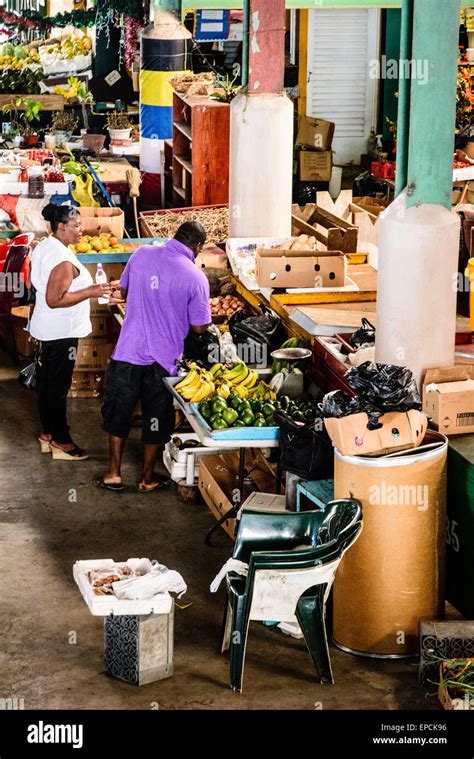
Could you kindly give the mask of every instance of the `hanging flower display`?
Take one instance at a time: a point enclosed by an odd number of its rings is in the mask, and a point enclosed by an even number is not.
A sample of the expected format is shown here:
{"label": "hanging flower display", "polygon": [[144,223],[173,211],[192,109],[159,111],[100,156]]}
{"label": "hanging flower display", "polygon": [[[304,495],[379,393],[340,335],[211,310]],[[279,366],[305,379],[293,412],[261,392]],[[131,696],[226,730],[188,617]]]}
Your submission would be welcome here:
{"label": "hanging flower display", "polygon": [[474,104],[473,71],[471,67],[465,66],[459,68],[457,79],[456,104],[456,126],[458,133],[470,120]]}

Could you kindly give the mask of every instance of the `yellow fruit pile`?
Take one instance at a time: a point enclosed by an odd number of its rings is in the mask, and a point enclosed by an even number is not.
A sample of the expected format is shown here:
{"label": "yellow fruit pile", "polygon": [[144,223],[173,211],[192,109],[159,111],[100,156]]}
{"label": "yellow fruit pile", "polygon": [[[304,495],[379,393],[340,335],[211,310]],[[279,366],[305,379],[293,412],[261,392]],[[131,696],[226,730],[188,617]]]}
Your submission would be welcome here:
{"label": "yellow fruit pile", "polygon": [[185,400],[191,403],[199,402],[215,392],[227,399],[231,392],[244,400],[251,397],[268,400],[274,400],[277,396],[264,381],[258,382],[259,376],[255,370],[249,369],[245,362],[235,362],[230,369],[220,363],[214,364],[209,371],[202,369],[195,364],[191,364],[191,370],[174,388]]}
{"label": "yellow fruit pile", "polygon": [[96,252],[105,253],[105,254],[110,253],[129,252],[129,248],[121,243],[110,233],[102,233],[98,236],[93,236],[87,235],[83,236],[78,244],[69,246],[72,251],[77,254],[88,254]]}
{"label": "yellow fruit pile", "polygon": [[80,37],[69,35],[63,35],[60,41],[42,47],[41,50],[50,54],[55,54],[58,58],[69,59],[79,56],[85,56],[92,50],[92,41],[88,36],[84,35]]}
{"label": "yellow fruit pile", "polygon": [[30,52],[26,58],[19,58],[12,55],[4,55],[0,56],[0,70],[22,70],[28,65],[39,62],[39,56],[37,52]]}

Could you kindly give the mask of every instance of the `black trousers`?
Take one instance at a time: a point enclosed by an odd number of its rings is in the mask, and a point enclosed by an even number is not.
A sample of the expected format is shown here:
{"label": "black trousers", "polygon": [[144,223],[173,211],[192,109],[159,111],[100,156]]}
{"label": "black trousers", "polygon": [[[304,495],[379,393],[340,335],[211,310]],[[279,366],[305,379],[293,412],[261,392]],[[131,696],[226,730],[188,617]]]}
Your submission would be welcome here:
{"label": "black trousers", "polygon": [[67,338],[42,342],[40,358],[41,364],[39,395],[39,412],[43,433],[52,435],[55,442],[63,444],[72,442],[67,421],[66,407],[67,403],[67,395],[71,385],[78,344],[78,338]]}

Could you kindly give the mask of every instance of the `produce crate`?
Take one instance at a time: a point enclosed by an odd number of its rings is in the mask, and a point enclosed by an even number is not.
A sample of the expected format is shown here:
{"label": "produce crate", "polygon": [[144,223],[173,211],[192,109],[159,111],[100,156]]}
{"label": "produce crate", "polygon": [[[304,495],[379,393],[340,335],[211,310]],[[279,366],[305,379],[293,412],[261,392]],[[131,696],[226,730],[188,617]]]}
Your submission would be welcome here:
{"label": "produce crate", "polygon": [[305,234],[313,236],[330,251],[341,251],[345,253],[357,253],[358,230],[356,226],[320,207],[315,204],[306,204],[302,210],[296,203],[292,205],[292,227],[294,235]]}
{"label": "produce crate", "polygon": [[433,657],[454,659],[461,658],[474,658],[474,621],[448,621],[444,622],[434,621],[420,621],[420,650],[419,679],[420,685],[429,686],[432,682],[436,682],[439,669],[439,662],[433,661]]}
{"label": "produce crate", "polygon": [[239,441],[240,440],[267,440],[278,440],[280,437],[280,429],[278,426],[272,427],[231,427],[221,430],[213,430],[204,418],[199,411],[199,403],[193,404],[194,412],[200,425],[207,435],[218,441],[231,440]]}
{"label": "produce crate", "polygon": [[[198,212],[204,212],[221,209],[227,209],[226,205],[212,205],[210,206],[202,206],[167,209],[162,209],[154,211],[145,211],[140,214],[141,233],[143,237],[153,238],[160,237],[170,238],[174,235],[181,223],[188,220],[197,220],[202,222],[208,233],[208,236],[207,243],[224,244],[228,236],[228,220],[226,214],[226,222],[222,228],[222,234],[216,235],[209,234],[209,223],[199,217],[203,216]],[[176,223],[171,226],[169,214],[176,214]],[[168,216],[168,221],[164,224],[160,225],[160,218],[166,215]]]}
{"label": "produce crate", "polygon": [[124,234],[125,220],[124,212],[119,208],[106,208],[82,207],[78,209],[82,222],[84,230],[84,235],[98,235],[105,232],[110,232],[118,239],[122,239]]}
{"label": "produce crate", "polygon": [[[0,94],[0,109],[7,105],[14,105],[18,99],[26,100],[31,99],[41,103],[43,111],[55,111],[64,109],[64,98],[62,95],[44,94],[43,95],[37,94],[33,95],[21,94]],[[25,110],[25,105],[23,104],[18,107],[18,110]]]}

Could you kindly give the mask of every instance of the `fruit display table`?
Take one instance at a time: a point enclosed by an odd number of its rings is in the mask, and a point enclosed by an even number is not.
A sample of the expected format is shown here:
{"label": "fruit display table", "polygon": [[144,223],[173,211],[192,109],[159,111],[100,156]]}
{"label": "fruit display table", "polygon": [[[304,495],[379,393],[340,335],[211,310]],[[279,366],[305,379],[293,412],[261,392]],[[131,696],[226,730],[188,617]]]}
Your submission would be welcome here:
{"label": "fruit display table", "polygon": [[[234,450],[239,449],[239,455],[238,497],[231,509],[218,520],[209,531],[206,537],[206,543],[210,545],[210,540],[213,534],[225,521],[234,517],[240,509],[242,504],[244,490],[245,470],[245,452],[247,448],[274,448],[279,447],[279,440],[274,438],[272,439],[243,439],[224,440],[220,439],[218,443],[219,449]],[[216,441],[207,431],[202,425],[198,416],[181,407],[184,414],[187,420],[203,446],[212,448],[216,448]],[[245,435],[245,428],[242,428],[242,434]],[[279,484],[277,480],[277,488]]]}

